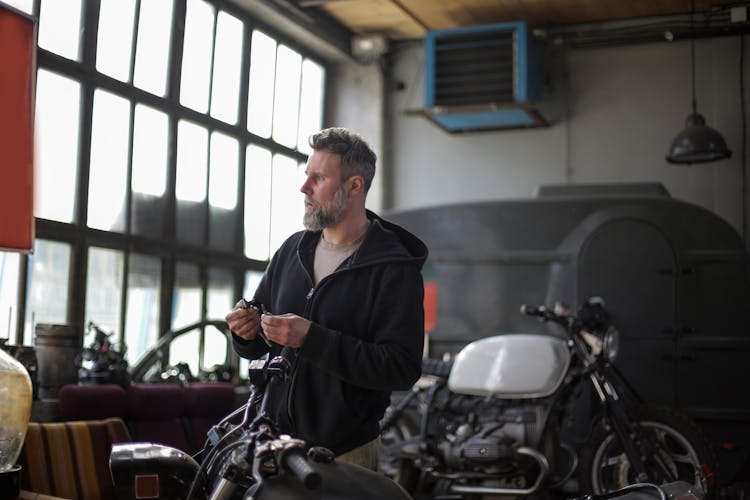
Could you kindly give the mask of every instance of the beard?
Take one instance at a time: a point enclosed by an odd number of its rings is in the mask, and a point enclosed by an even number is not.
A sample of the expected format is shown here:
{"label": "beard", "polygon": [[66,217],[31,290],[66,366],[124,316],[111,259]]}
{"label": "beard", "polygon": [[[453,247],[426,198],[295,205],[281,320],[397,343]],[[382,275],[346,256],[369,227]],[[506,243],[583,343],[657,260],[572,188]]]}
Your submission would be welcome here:
{"label": "beard", "polygon": [[343,183],[335,193],[333,199],[328,203],[320,204],[311,199],[309,196],[305,196],[305,212],[303,218],[303,224],[306,229],[312,231],[317,231],[335,226],[344,218],[347,208],[347,201],[345,187]]}

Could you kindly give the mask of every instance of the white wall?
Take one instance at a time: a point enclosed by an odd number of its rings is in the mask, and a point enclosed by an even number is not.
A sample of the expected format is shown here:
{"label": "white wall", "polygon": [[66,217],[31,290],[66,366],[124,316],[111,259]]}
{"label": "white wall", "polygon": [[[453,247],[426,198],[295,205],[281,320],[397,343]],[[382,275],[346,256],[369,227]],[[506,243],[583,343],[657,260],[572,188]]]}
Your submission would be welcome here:
{"label": "white wall", "polygon": [[[530,197],[540,183],[662,182],[674,197],[704,206],[720,215],[740,231],[741,221],[741,126],[739,82],[739,36],[696,41],[697,93],[698,110],[710,125],[723,134],[734,154],[730,160],[689,167],[669,165],[664,159],[672,139],[681,130],[690,111],[690,43],[686,41],[632,45],[610,48],[568,50],[566,61],[569,82],[564,103],[568,114],[548,128],[449,135],[426,118],[407,113],[421,109],[423,96],[423,50],[421,44],[396,46],[391,56],[393,64],[386,87],[385,161],[388,185],[387,208],[402,209],[468,201]],[[745,81],[750,81],[749,63],[745,65]],[[399,91],[399,82],[406,86]]]}
{"label": "white wall", "polygon": [[378,65],[364,65],[352,61],[334,63],[329,67],[328,82],[328,94],[325,126],[347,127],[359,133],[373,148],[378,158],[376,166],[376,175],[367,197],[367,207],[379,213],[383,205],[383,143],[384,115],[383,111],[384,95],[383,74]]}

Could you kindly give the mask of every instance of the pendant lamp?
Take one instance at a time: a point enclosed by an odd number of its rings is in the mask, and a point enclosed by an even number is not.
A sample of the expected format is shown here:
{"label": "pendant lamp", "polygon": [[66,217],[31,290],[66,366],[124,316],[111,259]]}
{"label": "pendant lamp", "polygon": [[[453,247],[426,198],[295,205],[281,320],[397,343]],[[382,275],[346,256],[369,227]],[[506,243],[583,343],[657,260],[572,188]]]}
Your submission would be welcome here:
{"label": "pendant lamp", "polygon": [[[722,135],[714,129],[706,125],[705,119],[697,110],[695,94],[695,42],[694,37],[691,41],[691,66],[692,88],[692,113],[687,117],[685,129],[678,134],[673,140],[666,160],[673,164],[683,164],[704,163],[729,158],[731,154]],[[691,32],[693,27],[694,0],[691,3]]]}

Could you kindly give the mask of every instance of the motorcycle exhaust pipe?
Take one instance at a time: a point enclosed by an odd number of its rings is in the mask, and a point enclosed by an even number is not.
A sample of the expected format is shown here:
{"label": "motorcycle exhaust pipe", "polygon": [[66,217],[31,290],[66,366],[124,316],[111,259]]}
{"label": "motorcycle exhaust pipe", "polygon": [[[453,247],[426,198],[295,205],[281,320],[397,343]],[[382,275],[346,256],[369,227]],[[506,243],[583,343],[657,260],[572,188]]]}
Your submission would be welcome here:
{"label": "motorcycle exhaust pipe", "polygon": [[528,488],[508,488],[480,486],[456,485],[455,484],[450,487],[451,492],[467,494],[500,495],[506,495],[510,494],[517,495],[529,495],[537,491],[549,470],[549,464],[547,458],[543,454],[532,448],[526,447],[519,447],[515,453],[528,456],[536,460],[541,468],[538,476],[534,483]]}

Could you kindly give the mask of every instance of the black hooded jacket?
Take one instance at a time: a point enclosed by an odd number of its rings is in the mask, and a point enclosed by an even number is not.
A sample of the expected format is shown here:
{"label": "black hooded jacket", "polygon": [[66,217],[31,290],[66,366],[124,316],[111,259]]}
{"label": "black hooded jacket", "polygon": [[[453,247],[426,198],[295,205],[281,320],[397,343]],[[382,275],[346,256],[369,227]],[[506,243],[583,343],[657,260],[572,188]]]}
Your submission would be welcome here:
{"label": "black hooded jacket", "polygon": [[[389,403],[391,390],[408,390],[420,377],[424,333],[423,282],[420,270],[427,256],[427,248],[416,236],[368,211],[371,226],[359,249],[314,288],[313,281],[314,252],[321,232],[302,231],[289,237],[272,258],[254,298],[274,314],[293,313],[311,320],[312,324],[302,346],[295,350],[293,374],[287,390],[285,408],[280,412],[281,430],[305,440],[310,444],[328,447],[338,455],[373,440],[379,433],[379,421]],[[234,347],[240,356],[255,359],[268,352],[268,348],[259,337],[249,342],[233,334]],[[273,344],[271,355],[280,354],[281,346]]]}

